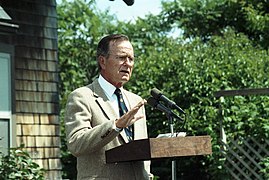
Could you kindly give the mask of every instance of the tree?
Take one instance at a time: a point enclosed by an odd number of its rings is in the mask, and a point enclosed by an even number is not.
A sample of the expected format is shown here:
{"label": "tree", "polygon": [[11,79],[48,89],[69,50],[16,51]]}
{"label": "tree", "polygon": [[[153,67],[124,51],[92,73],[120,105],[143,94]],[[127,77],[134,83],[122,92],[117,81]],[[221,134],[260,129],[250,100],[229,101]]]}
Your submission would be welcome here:
{"label": "tree", "polygon": [[171,2],[163,2],[163,10],[160,15],[161,19],[160,24],[165,24],[165,26],[176,27],[183,30],[185,36],[189,38],[200,37],[205,40],[214,35],[222,35],[228,28],[232,28],[237,33],[242,33],[248,36],[253,41],[267,49],[269,46],[269,16],[268,1],[260,0],[255,0],[251,1],[247,0],[197,0],[176,0]]}

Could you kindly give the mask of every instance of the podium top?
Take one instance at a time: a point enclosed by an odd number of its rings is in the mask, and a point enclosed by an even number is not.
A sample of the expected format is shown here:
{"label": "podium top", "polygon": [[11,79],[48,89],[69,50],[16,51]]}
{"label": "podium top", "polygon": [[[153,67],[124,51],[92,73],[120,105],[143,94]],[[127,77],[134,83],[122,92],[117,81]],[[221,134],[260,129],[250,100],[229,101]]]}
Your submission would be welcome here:
{"label": "podium top", "polygon": [[131,142],[106,151],[106,162],[109,163],[132,161],[148,160],[164,158],[173,158],[177,157],[188,156],[207,155],[212,154],[211,140],[211,136],[188,136],[186,137],[182,137],[160,138],[153,138],[137,140]]}

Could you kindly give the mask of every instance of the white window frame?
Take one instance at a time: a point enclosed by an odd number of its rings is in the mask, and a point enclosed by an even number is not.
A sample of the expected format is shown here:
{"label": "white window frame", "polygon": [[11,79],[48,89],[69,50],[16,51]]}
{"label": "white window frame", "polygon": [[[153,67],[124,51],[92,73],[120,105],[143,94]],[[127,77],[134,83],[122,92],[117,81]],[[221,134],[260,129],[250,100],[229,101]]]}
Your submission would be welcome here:
{"label": "white window frame", "polygon": [[[7,93],[8,99],[8,108],[5,110],[1,110],[0,108],[0,119],[3,120],[7,120],[9,129],[8,132],[9,133],[8,136],[9,141],[8,142],[8,148],[13,147],[16,145],[16,124],[14,121],[14,117],[12,114],[12,74],[12,54],[7,52],[2,52],[0,49],[0,57],[1,61],[3,59],[7,60],[7,62],[8,70],[6,75],[8,80],[8,89]],[[0,150],[5,153],[9,150]],[[0,64],[2,64],[1,62],[0,60]]]}

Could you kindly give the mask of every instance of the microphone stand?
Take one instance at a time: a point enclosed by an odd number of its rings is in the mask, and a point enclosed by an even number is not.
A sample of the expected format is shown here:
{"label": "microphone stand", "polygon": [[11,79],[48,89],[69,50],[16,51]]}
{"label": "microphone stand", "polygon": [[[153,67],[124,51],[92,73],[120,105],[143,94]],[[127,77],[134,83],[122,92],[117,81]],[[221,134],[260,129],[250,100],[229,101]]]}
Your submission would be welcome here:
{"label": "microphone stand", "polygon": [[[171,133],[171,137],[175,136],[174,135],[174,127],[173,116],[172,112],[170,112],[166,114],[168,119],[169,119],[170,129]],[[172,170],[171,168],[172,172],[172,180],[176,180],[176,162],[173,158],[172,163]]]}
{"label": "microphone stand", "polygon": [[[174,135],[174,119],[172,118],[177,118],[178,120],[183,121],[183,119],[175,114],[171,109],[170,111],[166,113],[166,115],[169,121],[170,126],[171,136],[172,138]],[[177,179],[176,174],[176,160],[173,159],[172,162],[172,180],[176,180]],[[169,107],[170,109],[172,108],[170,107]]]}

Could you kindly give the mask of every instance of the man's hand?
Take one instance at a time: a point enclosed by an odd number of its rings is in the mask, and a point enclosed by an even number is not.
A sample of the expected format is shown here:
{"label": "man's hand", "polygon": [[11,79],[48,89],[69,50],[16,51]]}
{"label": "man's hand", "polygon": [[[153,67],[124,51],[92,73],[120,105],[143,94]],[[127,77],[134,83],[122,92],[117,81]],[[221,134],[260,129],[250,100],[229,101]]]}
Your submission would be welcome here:
{"label": "man's hand", "polygon": [[140,108],[144,105],[146,104],[146,100],[143,100],[139,102],[135,107],[130,110],[125,114],[118,119],[115,123],[116,125],[116,127],[120,128],[124,128],[129,126],[133,124],[137,121],[143,118],[145,116],[141,115],[143,116],[137,116],[137,113]]}

